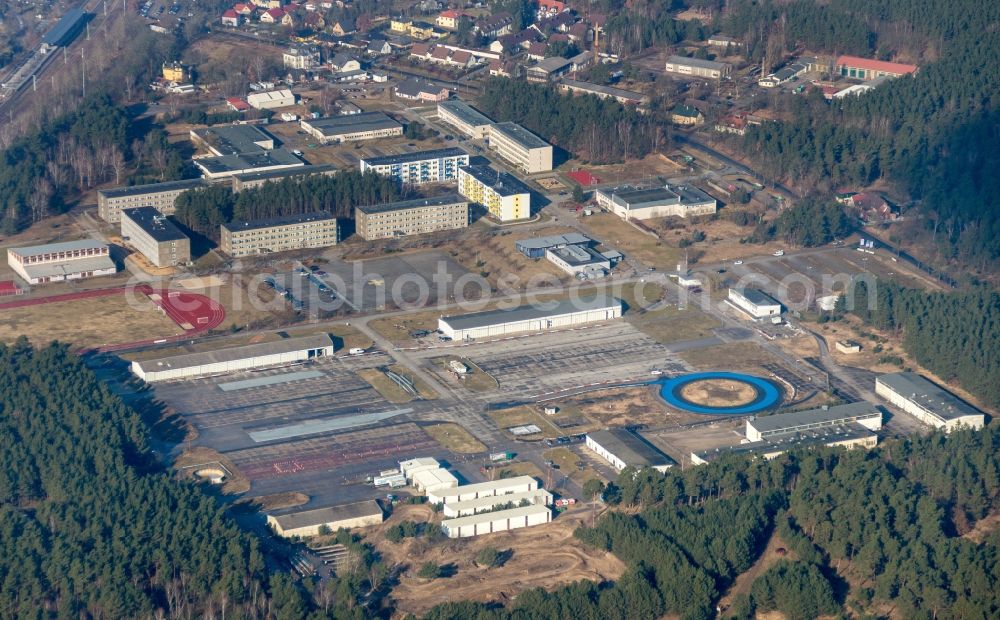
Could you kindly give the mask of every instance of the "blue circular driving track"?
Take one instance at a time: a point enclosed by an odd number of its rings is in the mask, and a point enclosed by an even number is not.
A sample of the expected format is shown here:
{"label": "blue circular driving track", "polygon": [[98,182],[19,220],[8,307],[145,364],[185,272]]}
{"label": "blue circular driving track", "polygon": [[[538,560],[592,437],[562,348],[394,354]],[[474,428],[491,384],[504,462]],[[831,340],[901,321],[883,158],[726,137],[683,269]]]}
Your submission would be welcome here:
{"label": "blue circular driving track", "polygon": [[[756,376],[739,373],[719,371],[694,373],[657,381],[660,385],[660,394],[666,403],[681,410],[701,414],[728,415],[744,415],[756,413],[772,407],[781,401],[781,392],[777,386],[768,380]],[[682,389],[690,383],[711,379],[726,379],[750,385],[755,391],[755,397],[751,402],[733,407],[711,407],[690,402],[682,396]]]}

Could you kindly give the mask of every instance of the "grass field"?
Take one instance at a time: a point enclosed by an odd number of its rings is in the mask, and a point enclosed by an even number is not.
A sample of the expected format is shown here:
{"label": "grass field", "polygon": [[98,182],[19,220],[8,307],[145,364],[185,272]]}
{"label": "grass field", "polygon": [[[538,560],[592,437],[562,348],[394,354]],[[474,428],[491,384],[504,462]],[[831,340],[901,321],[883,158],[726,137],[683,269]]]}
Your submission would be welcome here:
{"label": "grass field", "polygon": [[133,295],[131,302],[126,294],[116,294],[102,297],[0,310],[0,341],[13,342],[19,335],[25,335],[38,345],[54,340],[71,343],[77,347],[98,346],[173,335],[183,331],[142,295]]}
{"label": "grass field", "polygon": [[585,460],[581,459],[576,453],[565,447],[558,447],[543,452],[543,458],[557,465],[562,476],[566,476],[581,486],[588,480],[593,479],[598,479],[604,481],[604,477],[600,475],[597,471],[587,465]]}
{"label": "grass field", "polygon": [[369,326],[377,332],[388,339],[394,344],[405,346],[412,345],[414,341],[410,336],[411,332],[415,330],[435,331],[438,327],[438,318],[442,317],[442,312],[438,310],[432,310],[398,316],[381,318],[370,321]]}
{"label": "grass field", "polygon": [[581,219],[584,226],[598,239],[613,246],[625,254],[646,264],[655,266],[660,271],[674,271],[679,260],[683,258],[683,251],[637,229],[614,214],[597,211],[593,216]]}
{"label": "grass field", "polygon": [[679,356],[694,367],[705,369],[716,369],[723,368],[737,370],[758,370],[764,364],[775,364],[781,361],[755,343],[749,342],[736,342],[680,352]]}
{"label": "grass field", "polygon": [[668,306],[660,309],[642,314],[633,314],[628,316],[627,320],[640,330],[662,344],[667,344],[680,341],[704,338],[712,335],[712,330],[720,326],[719,321],[691,306],[683,310],[675,306]]}
{"label": "grass field", "polygon": [[486,451],[486,446],[477,440],[467,431],[459,425],[452,423],[442,423],[423,427],[423,430],[445,448],[457,454],[472,454]]}
{"label": "grass field", "polygon": [[534,435],[522,436],[521,439],[528,440],[539,440],[561,436],[567,434],[551,423],[545,416],[532,406],[525,405],[513,408],[491,411],[489,415],[501,430],[505,430],[511,427],[533,424],[540,428],[541,432]]}

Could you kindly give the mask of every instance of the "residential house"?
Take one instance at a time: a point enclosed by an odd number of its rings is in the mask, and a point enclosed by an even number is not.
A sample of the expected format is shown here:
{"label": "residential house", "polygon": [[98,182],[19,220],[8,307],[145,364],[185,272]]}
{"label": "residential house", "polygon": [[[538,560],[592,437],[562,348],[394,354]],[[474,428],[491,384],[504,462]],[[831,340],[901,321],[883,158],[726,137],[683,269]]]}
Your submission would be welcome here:
{"label": "residential house", "polygon": [[281,8],[284,3],[282,0],[258,0],[257,2],[253,3],[259,8],[264,10],[276,8]]}
{"label": "residential house", "polygon": [[474,27],[475,31],[487,38],[494,39],[513,32],[513,16],[509,13],[505,12],[501,12],[476,22]]}
{"label": "residential house", "polygon": [[244,112],[250,109],[250,105],[245,99],[238,97],[231,97],[226,99],[227,107],[232,110],[238,112]]}
{"label": "residential house", "polygon": [[692,106],[682,104],[674,107],[671,113],[671,121],[676,124],[689,126],[704,123],[704,117],[702,113]]}
{"label": "residential house", "polygon": [[491,62],[488,69],[490,75],[496,77],[514,78],[517,74],[517,69],[518,65],[513,61],[508,60],[506,61],[497,59]]}
{"label": "residential house", "polygon": [[526,54],[527,59],[535,61],[542,61],[546,56],[547,44],[543,42],[533,42],[528,47]]}
{"label": "residential house", "polygon": [[313,68],[321,63],[321,58],[319,46],[305,45],[293,46],[284,51],[282,56],[284,67],[292,69],[299,69],[304,70]]}
{"label": "residential house", "polygon": [[243,18],[251,18],[258,9],[258,7],[253,3],[238,3],[234,5],[232,10]]}
{"label": "residential house", "polygon": [[272,24],[283,24],[287,14],[283,8],[271,8],[261,13],[259,20],[261,23]]}
{"label": "residential house", "polygon": [[335,21],[330,25],[330,30],[333,35],[340,37],[347,36],[356,32],[356,25],[354,20],[348,17],[344,17]]}
{"label": "residential house", "polygon": [[584,51],[577,55],[570,58],[571,66],[571,71],[575,72],[585,70],[594,64],[594,53],[589,51]]}
{"label": "residential house", "polygon": [[317,12],[308,12],[303,21],[303,26],[314,32],[318,32],[323,31],[326,27],[326,21],[323,15]]}
{"label": "residential house", "polygon": [[329,66],[334,73],[345,73],[362,70],[361,63],[353,57],[343,52],[336,54],[329,62]]}
{"label": "residential house", "polygon": [[592,34],[590,26],[586,23],[581,21],[574,24],[567,30],[567,35],[571,41],[582,44],[589,42],[592,38]]}
{"label": "residential house", "polygon": [[390,54],[393,50],[387,40],[383,39],[372,39],[368,44],[366,51],[369,55],[381,56]]}
{"label": "residential house", "polygon": [[439,14],[436,19],[436,23],[439,27],[453,30],[457,29],[463,17],[467,18],[471,18],[471,15],[462,10],[448,9]]}
{"label": "residential house", "polygon": [[540,36],[537,32],[529,28],[514,34],[505,35],[490,43],[489,48],[491,52],[505,54],[516,54],[522,49],[527,47],[533,41],[539,40]]}
{"label": "residential house", "polygon": [[240,21],[241,17],[237,12],[232,9],[229,9],[224,12],[222,16],[221,21],[224,26],[237,27],[240,25]]}
{"label": "residential house", "polygon": [[410,27],[414,21],[400,17],[398,18],[393,18],[390,22],[390,30],[400,34],[408,34]]}
{"label": "residential house", "polygon": [[843,201],[847,205],[856,209],[860,217],[867,222],[882,221],[891,221],[896,219],[898,215],[887,202],[878,194],[871,192],[862,192],[853,195]]}
{"label": "residential house", "polygon": [[538,0],[537,5],[538,7],[536,17],[539,21],[567,10],[566,3],[559,0]]}
{"label": "residential house", "polygon": [[547,82],[564,74],[569,71],[572,65],[571,60],[560,57],[549,57],[526,69],[526,77],[528,81],[539,82]]}
{"label": "residential house", "polygon": [[426,81],[415,79],[409,79],[402,82],[395,87],[395,93],[398,98],[409,100],[434,102],[447,100],[451,93],[449,89]]}

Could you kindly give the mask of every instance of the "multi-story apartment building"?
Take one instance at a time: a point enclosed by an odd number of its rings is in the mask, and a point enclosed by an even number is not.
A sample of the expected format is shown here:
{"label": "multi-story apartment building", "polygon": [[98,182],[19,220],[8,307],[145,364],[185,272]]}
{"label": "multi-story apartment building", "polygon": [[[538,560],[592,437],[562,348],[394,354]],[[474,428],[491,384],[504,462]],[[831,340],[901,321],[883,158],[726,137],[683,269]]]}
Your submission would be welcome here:
{"label": "multi-story apartment building", "polygon": [[229,256],[241,257],[300,249],[328,247],[337,244],[341,238],[338,221],[329,212],[320,212],[251,221],[229,223],[221,225],[220,249]]}
{"label": "multi-story apartment building", "polygon": [[552,170],[552,146],[528,130],[513,122],[501,122],[491,126],[489,132],[489,146],[500,156],[530,174]]}
{"label": "multi-story apartment building", "polygon": [[365,240],[396,237],[463,228],[469,225],[469,203],[456,192],[432,198],[424,198],[379,205],[355,207],[356,233]]}
{"label": "multi-story apartment building", "polygon": [[121,219],[121,213],[122,209],[149,206],[156,208],[161,214],[168,215],[175,213],[174,201],[182,193],[190,189],[208,186],[203,179],[194,179],[100,190],[98,192],[98,214],[104,220],[111,223],[118,223]]}
{"label": "multi-story apartment building", "polygon": [[489,135],[489,128],[494,122],[474,108],[461,101],[444,101],[438,103],[437,109],[439,118],[460,131],[467,136],[476,139],[486,139]]}
{"label": "multi-story apartment building", "polygon": [[530,191],[522,182],[512,175],[484,166],[469,165],[459,169],[458,178],[459,193],[466,198],[485,207],[492,216],[501,222],[530,218]]}
{"label": "multi-story apartment building", "polygon": [[157,267],[167,267],[185,264],[191,261],[190,240],[179,228],[156,209],[150,206],[123,210],[121,220],[121,234],[126,243],[138,251]]}
{"label": "multi-story apartment building", "polygon": [[303,177],[315,174],[320,174],[328,176],[335,174],[337,170],[334,165],[306,165],[304,166],[267,172],[240,174],[232,176],[232,190],[237,193],[243,190],[258,187],[268,182],[278,183],[289,177],[299,180]]}
{"label": "multi-story apartment building", "polygon": [[381,175],[395,178],[402,183],[417,184],[455,180],[458,168],[469,164],[469,155],[459,147],[448,148],[379,157],[361,158],[360,163],[361,172],[371,171]]}
{"label": "multi-story apartment building", "polygon": [[304,119],[300,121],[302,129],[323,143],[334,143],[374,139],[396,136],[401,136],[403,132],[403,126],[382,112],[367,112],[359,114],[335,116],[317,119]]}

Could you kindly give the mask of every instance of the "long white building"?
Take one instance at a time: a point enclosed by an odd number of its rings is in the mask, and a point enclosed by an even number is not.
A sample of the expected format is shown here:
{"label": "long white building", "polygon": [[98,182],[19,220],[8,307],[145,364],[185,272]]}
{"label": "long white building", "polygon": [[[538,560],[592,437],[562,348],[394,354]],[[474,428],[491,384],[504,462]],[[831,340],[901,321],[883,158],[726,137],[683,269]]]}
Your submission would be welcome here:
{"label": "long white building", "polygon": [[489,145],[499,156],[530,174],[540,172],[551,171],[553,166],[553,149],[551,145],[520,125],[512,122],[503,122],[492,125],[489,130]]}
{"label": "long white building", "polygon": [[782,305],[777,301],[768,295],[756,289],[746,288],[742,289],[730,288],[728,292],[728,301],[754,318],[761,318],[779,316],[782,311]]}
{"label": "long white building", "polygon": [[278,515],[267,515],[267,522],[277,535],[284,537],[306,537],[319,535],[322,528],[328,528],[332,533],[342,528],[347,529],[363,527],[380,524],[384,519],[384,512],[375,500],[366,501],[301,511]]}
{"label": "long white building", "polygon": [[983,428],[985,420],[982,412],[918,374],[911,372],[898,372],[877,377],[875,388],[876,394],[926,424],[949,432],[962,427],[978,430]]}
{"label": "long white building", "polygon": [[663,473],[674,465],[674,461],[636,435],[624,429],[610,429],[595,431],[587,434],[585,442],[587,447],[606,460],[619,471],[629,467],[643,468],[649,466]]}
{"label": "long white building", "polygon": [[595,200],[599,206],[626,220],[636,219],[641,220],[673,216],[678,217],[689,217],[715,214],[718,207],[718,201],[694,186],[678,186],[666,187],[639,188],[628,186],[598,189],[595,193]]}
{"label": "long white building", "polygon": [[148,383],[228,373],[293,363],[333,355],[335,346],[327,334],[309,336],[204,352],[174,356],[165,358],[131,362],[131,369],[134,374]]}
{"label": "long white building", "polygon": [[7,249],[8,265],[29,284],[39,284],[114,274],[118,270],[110,257],[108,245],[91,239],[80,240]]}
{"label": "long white building", "polygon": [[522,501],[535,505],[543,505],[547,506],[552,504],[552,494],[544,489],[536,489],[536,490],[492,496],[444,504],[442,512],[446,518],[457,518],[494,510],[499,506],[510,504],[518,508]]}
{"label": "long white building", "polygon": [[471,500],[486,497],[501,496],[507,494],[535,491],[539,488],[537,480],[530,476],[519,476],[515,477],[480,483],[470,484],[451,488],[434,490],[427,493],[428,502],[434,504],[446,504]]}
{"label": "long white building", "polygon": [[442,531],[450,538],[458,538],[469,537],[539,525],[550,522],[552,518],[552,511],[547,505],[538,504],[494,512],[481,513],[454,519],[445,520],[441,524]]}
{"label": "long white building", "polygon": [[489,137],[489,132],[493,121],[474,108],[461,101],[449,100],[438,103],[437,109],[440,120],[454,127],[467,136],[476,139],[485,139]]}
{"label": "long white building", "polygon": [[546,302],[536,305],[524,305],[512,309],[486,311],[461,315],[440,317],[438,325],[443,335],[457,340],[504,336],[517,333],[536,332],[621,318],[623,305],[618,298],[598,296],[595,297]]}
{"label": "long white building", "polygon": [[360,172],[372,172],[395,179],[404,184],[418,184],[456,180],[459,167],[469,165],[469,154],[460,148],[454,147],[387,156],[360,158]]}
{"label": "long white building", "polygon": [[746,437],[749,441],[754,442],[793,432],[819,431],[833,427],[857,423],[874,432],[882,428],[882,412],[877,406],[864,402],[857,402],[843,405],[757,417],[746,422]]}

